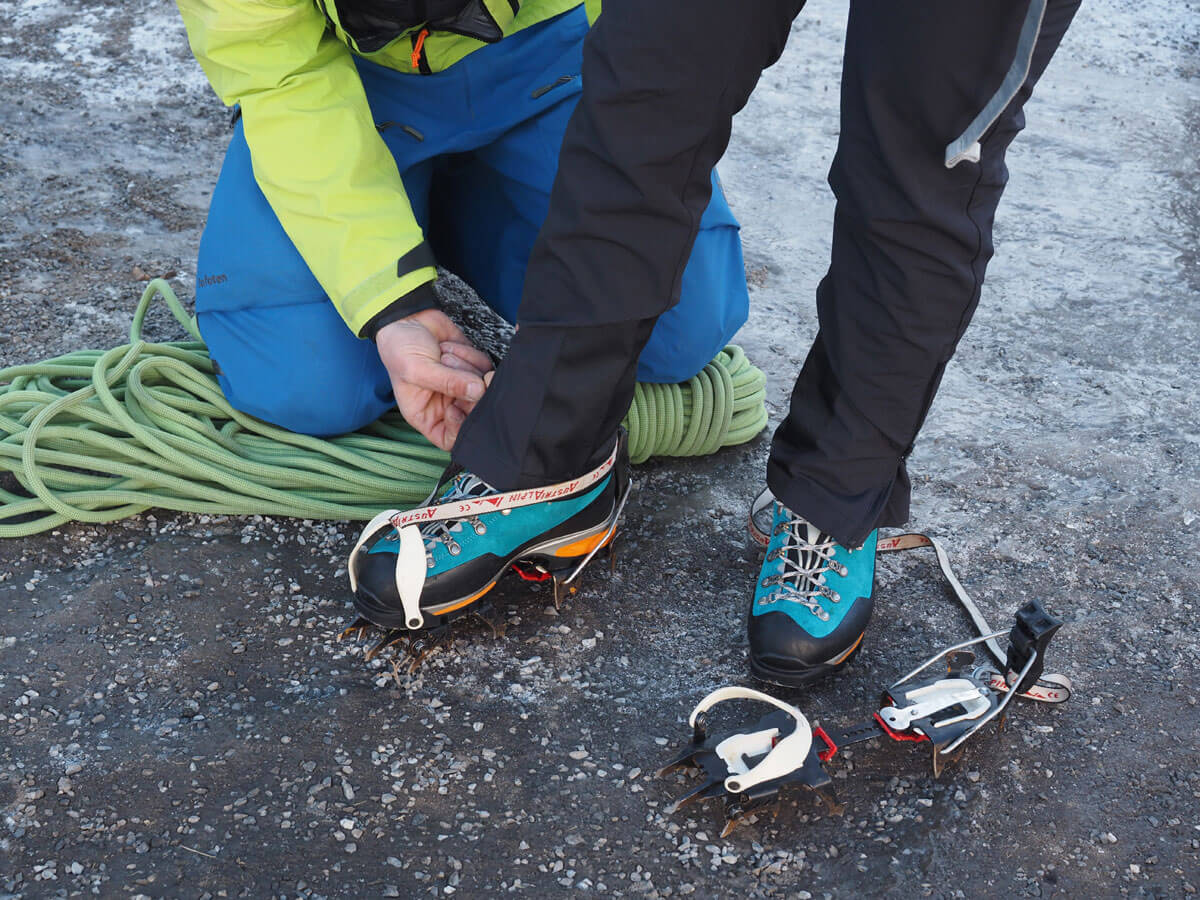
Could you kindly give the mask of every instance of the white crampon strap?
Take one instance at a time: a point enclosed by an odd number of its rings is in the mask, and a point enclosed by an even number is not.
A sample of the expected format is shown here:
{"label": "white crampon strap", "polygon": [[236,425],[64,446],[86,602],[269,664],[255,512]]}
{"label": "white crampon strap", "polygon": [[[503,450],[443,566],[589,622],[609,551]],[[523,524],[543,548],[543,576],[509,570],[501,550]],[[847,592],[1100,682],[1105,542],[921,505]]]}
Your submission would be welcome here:
{"label": "white crampon strap", "polygon": [[390,522],[392,516],[401,511],[398,510],[385,510],[374,516],[362,530],[358,539],[349,556],[347,566],[352,594],[357,591],[357,577],[355,569],[355,561],[359,552],[366,543],[386,526],[389,531],[391,527]]}
{"label": "white crampon strap", "polygon": [[[395,565],[395,582],[402,606],[407,627],[412,630],[423,628],[423,618],[420,608],[420,599],[427,569],[426,554],[423,537],[415,524],[400,528],[398,535],[399,546]],[[355,564],[359,551],[373,538],[385,530],[392,531],[391,519],[399,510],[386,510],[375,516],[362,531],[349,557],[347,568],[352,592],[356,592],[358,585]]]}
{"label": "white crampon strap", "polygon": [[408,510],[391,509],[380,512],[364,527],[349,557],[347,567],[352,592],[357,592],[358,584],[355,562],[361,549],[374,539],[392,530],[397,530],[399,545],[396,562],[395,582],[402,604],[407,627],[412,630],[421,629],[425,623],[419,605],[427,569],[426,552],[419,526],[434,523],[507,510],[571,496],[589,489],[602,480],[615,467],[620,445],[618,441],[607,459],[595,469],[579,478],[549,486],[457,500],[439,505],[429,505],[432,495],[424,505]]}
{"label": "white crampon strap", "polygon": [[423,536],[415,525],[409,525],[400,529],[399,534],[400,547],[397,556],[395,571],[395,582],[401,601],[407,627],[411,630],[420,629],[424,623],[420,607],[420,599],[427,571],[426,553]]}
{"label": "white crampon strap", "polygon": [[[923,533],[906,533],[877,539],[877,553],[897,552],[922,548],[933,548],[940,570],[980,635],[995,633],[969,594],[955,575],[947,553],[937,540]],[[1055,674],[1043,674],[1033,686],[1020,695],[1040,702],[1061,703],[1069,699],[1073,686],[1069,678]],[[770,489],[764,489],[751,503],[748,527],[752,538],[765,547],[769,542],[769,526],[763,527],[776,499]],[[1007,670],[1007,656],[994,637],[982,642],[1000,667],[1000,671],[990,673],[989,680],[995,690],[1008,691],[1018,674]]]}

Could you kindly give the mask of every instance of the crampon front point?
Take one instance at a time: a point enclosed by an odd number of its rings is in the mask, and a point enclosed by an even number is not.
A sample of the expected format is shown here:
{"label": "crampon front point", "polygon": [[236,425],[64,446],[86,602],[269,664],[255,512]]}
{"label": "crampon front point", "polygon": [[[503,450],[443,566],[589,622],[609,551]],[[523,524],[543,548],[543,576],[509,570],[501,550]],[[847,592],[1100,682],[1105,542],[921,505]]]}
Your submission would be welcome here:
{"label": "crampon front point", "polygon": [[[725,813],[724,837],[753,814],[777,810],[782,788],[796,783],[817,792],[832,812],[842,812],[825,767],[844,746],[880,738],[927,745],[931,750],[934,777],[939,776],[947,762],[955,760],[962,745],[992,721],[1001,719],[1014,695],[1049,703],[1062,703],[1070,697],[1071,683],[1061,675],[1042,676],[1046,647],[1062,623],[1033,600],[1018,611],[1001,672],[987,665],[975,665],[975,655],[966,648],[995,640],[1005,632],[989,633],[944,649],[883,691],[879,706],[867,720],[844,729],[813,727],[797,707],[755,689],[733,686],[718,689],[699,702],[688,719],[693,731],[692,742],[658,772],[661,776],[681,768],[698,768],[706,780],[673,802],[670,812],[695,801],[723,798]],[[733,700],[753,700],[775,707],[745,730],[709,734],[706,714],[718,704]],[[945,656],[947,668],[943,677],[913,682],[913,678]]]}

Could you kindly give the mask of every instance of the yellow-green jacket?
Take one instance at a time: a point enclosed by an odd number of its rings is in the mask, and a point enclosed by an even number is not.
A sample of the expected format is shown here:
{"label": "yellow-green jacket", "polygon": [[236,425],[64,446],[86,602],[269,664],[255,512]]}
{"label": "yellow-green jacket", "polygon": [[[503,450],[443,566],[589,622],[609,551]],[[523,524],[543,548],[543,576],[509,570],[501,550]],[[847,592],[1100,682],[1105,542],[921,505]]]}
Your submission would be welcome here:
{"label": "yellow-green jacket", "polygon": [[[336,0],[177,0],[193,52],[225,105],[239,105],[255,177],[283,227],[349,327],[358,335],[372,318],[399,298],[436,279],[436,270],[429,264],[406,270],[404,258],[424,243],[395,163],[376,129],[351,53],[393,69],[414,74],[441,71],[485,44],[483,40],[422,25],[407,28],[378,48],[373,45],[390,37],[386,28],[363,28],[352,7],[365,5]],[[493,33],[483,35],[493,41],[580,5],[581,0],[475,0],[472,6]],[[588,0],[589,14],[598,13],[598,0]]]}

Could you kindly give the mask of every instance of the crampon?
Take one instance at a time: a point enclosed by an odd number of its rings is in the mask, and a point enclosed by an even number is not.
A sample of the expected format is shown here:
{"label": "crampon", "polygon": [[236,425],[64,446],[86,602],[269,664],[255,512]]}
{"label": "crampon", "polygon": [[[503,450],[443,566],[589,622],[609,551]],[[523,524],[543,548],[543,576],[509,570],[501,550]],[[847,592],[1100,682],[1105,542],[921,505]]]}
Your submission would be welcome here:
{"label": "crampon", "polygon": [[[834,793],[825,767],[844,746],[882,738],[930,746],[935,778],[960,754],[962,745],[995,719],[1001,726],[1013,696],[1060,704],[1069,698],[1072,684],[1063,676],[1042,676],[1046,647],[1063,622],[1047,613],[1038,601],[1030,601],[1018,611],[1001,672],[988,665],[976,665],[971,647],[993,641],[1005,632],[986,633],[941,651],[883,691],[879,706],[864,722],[844,728],[813,727],[797,707],[757,690],[736,686],[720,688],[700,701],[688,719],[694,733],[690,744],[658,772],[661,776],[682,768],[698,768],[706,780],[675,801],[669,812],[701,800],[724,798],[725,820],[723,836],[754,815],[777,812],[782,789],[796,783],[816,792],[831,812],[839,815],[843,808]],[[718,704],[734,700],[754,700],[775,708],[745,730],[708,734],[707,713]],[[919,681],[913,679],[944,657],[947,667],[943,677]]]}
{"label": "crampon", "polygon": [[620,518],[631,489],[625,434],[621,431],[607,460],[590,473],[562,484],[502,493],[462,469],[449,470],[427,505],[409,511],[387,510],[367,525],[350,555],[349,572],[358,617],[340,636],[370,643],[364,654],[367,661],[382,659],[391,664],[393,676],[412,675],[429,655],[453,642],[457,619],[480,618],[490,626],[495,637],[502,636],[506,623],[494,604],[492,590],[511,571],[527,582],[551,582],[555,607],[578,591],[582,572],[601,553],[608,555],[610,571],[615,567],[615,542]]}
{"label": "crampon", "polygon": [[[480,602],[463,609],[440,615],[434,624],[415,631],[404,628],[390,628],[379,626],[360,615],[337,636],[338,641],[350,640],[362,648],[364,661],[369,663],[378,658],[390,665],[392,677],[399,682],[405,676],[412,676],[427,658],[437,651],[448,648],[453,644],[458,627],[475,618],[488,626],[494,640],[503,637],[508,624],[492,602]],[[517,560],[511,564],[510,571],[522,581],[533,583],[550,582],[555,610],[560,610],[564,602],[580,592],[582,571],[594,558],[588,559],[569,570],[551,571],[542,561],[531,559]],[[609,575],[615,572],[617,554],[614,534],[597,555],[607,556]]]}

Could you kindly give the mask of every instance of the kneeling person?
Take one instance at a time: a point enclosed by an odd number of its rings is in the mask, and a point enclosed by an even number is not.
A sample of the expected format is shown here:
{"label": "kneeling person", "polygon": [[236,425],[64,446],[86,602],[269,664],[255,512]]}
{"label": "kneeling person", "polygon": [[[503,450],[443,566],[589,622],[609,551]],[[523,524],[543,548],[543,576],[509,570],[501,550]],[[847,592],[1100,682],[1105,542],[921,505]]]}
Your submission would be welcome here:
{"label": "kneeling person", "polygon": [[[562,138],[580,93],[582,45],[589,23],[579,0],[444,0],[423,5],[427,19],[413,20],[409,5],[352,0],[257,2],[178,0],[193,50],[221,99],[241,110],[213,197],[198,256],[196,300],[199,326],[218,368],[221,387],[234,407],[267,421],[306,434],[333,435],[361,428],[395,405],[412,425],[444,450],[453,447],[459,428],[490,380],[491,362],[441,310],[432,286],[438,264],[462,277],[502,318],[515,322],[532,245],[547,212]],[[713,173],[713,193],[680,284],[662,286],[679,304],[660,318],[639,358],[638,380],[665,383],[686,381],[715,356],[747,318],[748,301],[738,228]],[[615,307],[640,302],[633,296],[613,299]]]}

